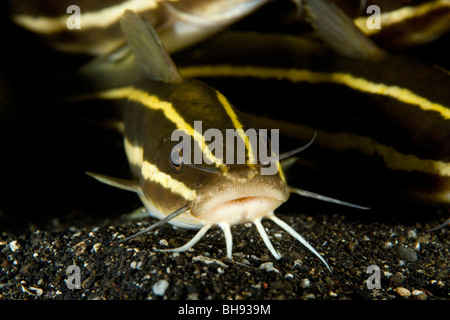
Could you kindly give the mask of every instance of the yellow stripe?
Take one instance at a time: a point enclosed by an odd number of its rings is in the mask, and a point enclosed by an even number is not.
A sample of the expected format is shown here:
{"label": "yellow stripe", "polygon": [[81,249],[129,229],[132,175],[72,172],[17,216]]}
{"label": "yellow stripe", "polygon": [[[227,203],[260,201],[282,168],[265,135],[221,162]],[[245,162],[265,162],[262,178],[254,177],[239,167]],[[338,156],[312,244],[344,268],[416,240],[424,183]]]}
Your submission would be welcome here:
{"label": "yellow stripe", "polygon": [[403,21],[412,19],[426,15],[434,10],[447,7],[450,8],[450,0],[443,0],[439,1],[435,1],[415,6],[407,6],[400,9],[388,12],[381,13],[380,17],[381,29],[369,29],[367,26],[367,17],[365,16],[359,17],[354,20],[354,22],[365,34],[370,36],[379,32],[384,28],[394,24],[399,23]]}
{"label": "yellow stripe", "polygon": [[[256,162],[253,156],[253,148],[250,142],[249,143],[250,139],[245,134],[242,128],[243,128],[242,124],[239,121],[237,116],[233,110],[227,99],[219,92],[217,92],[218,98],[224,107],[226,111],[233,123],[233,124],[238,131],[245,144],[248,151],[249,161],[251,163],[256,163]],[[286,182],[284,174],[281,165],[279,161],[277,161],[276,164],[279,175],[283,182]]]}
{"label": "yellow stripe", "polygon": [[[156,9],[159,5],[160,0],[129,0],[115,6],[111,6],[100,10],[99,11],[82,13],[80,19],[82,29],[95,28],[105,28],[117,22],[123,14],[126,9],[132,10],[136,12],[140,12],[152,9]],[[57,32],[67,31],[67,21],[71,14],[66,14],[58,17],[48,17],[42,16],[36,17],[28,15],[17,15],[13,16],[13,20],[18,24],[34,32],[44,34],[59,33]],[[79,8],[83,12],[83,7]]]}
{"label": "yellow stripe", "polygon": [[129,164],[134,166],[141,167],[143,158],[143,150],[142,146],[138,146],[134,145],[129,141],[127,137],[125,137],[124,142],[124,146],[127,156]]}
{"label": "yellow stripe", "polygon": [[118,39],[104,39],[100,40],[95,43],[89,43],[87,42],[83,43],[75,42],[56,42],[51,45],[57,50],[68,52],[77,53],[81,53],[93,55],[98,56],[109,54],[114,50],[118,48],[125,43],[123,37]]}
{"label": "yellow stripe", "polygon": [[141,171],[143,178],[157,183],[161,185],[165,189],[170,189],[174,193],[179,194],[187,200],[192,201],[196,198],[196,191],[189,188],[184,184],[174,179],[169,175],[159,171],[157,167],[147,161],[142,162],[142,167]]}
{"label": "yellow stripe", "polygon": [[195,199],[196,195],[196,191],[191,189],[181,182],[162,172],[154,165],[147,161],[143,161],[143,150],[141,146],[136,146],[130,143],[126,137],[124,140],[125,148],[129,162],[132,165],[137,166],[141,168],[141,174],[144,179],[155,182],[161,185],[162,187],[170,189],[173,192],[178,194],[182,196],[187,200],[191,201]]}
{"label": "yellow stripe", "polygon": [[381,83],[375,83],[363,78],[356,77],[348,73],[330,72],[332,73],[317,72],[300,69],[290,69],[263,67],[247,66],[238,66],[224,65],[208,66],[195,66],[182,68],[179,70],[182,76],[187,77],[217,77],[224,76],[247,77],[253,77],[263,79],[273,78],[280,80],[288,80],[292,82],[302,82],[317,83],[328,82],[341,84],[363,92],[391,97],[401,102],[416,106],[424,110],[437,112],[446,120],[450,119],[450,109],[440,104],[431,101],[414,93],[408,89],[396,86],[392,86]]}
{"label": "yellow stripe", "polygon": [[[422,159],[410,154],[404,154],[389,146],[380,143],[369,137],[357,135],[349,133],[330,132],[319,130],[315,143],[337,151],[356,150],[367,156],[372,156],[377,153],[384,161],[386,167],[395,170],[401,170],[407,172],[415,171],[443,177],[450,177],[450,163],[443,161],[427,159]],[[285,134],[294,138],[307,139],[316,129],[307,126],[289,122],[287,121],[270,119],[264,122],[273,126],[282,127]],[[259,120],[255,117],[254,121]]]}
{"label": "yellow stripe", "polygon": [[139,89],[132,87],[124,87],[115,89],[95,94],[98,98],[109,99],[126,99],[137,102],[151,109],[163,111],[164,115],[177,126],[177,128],[184,131],[192,137],[197,142],[203,153],[209,160],[217,166],[222,163],[222,159],[216,158],[209,149],[206,144],[203,136],[192,128],[173,107],[171,103],[159,100],[156,96],[149,95],[148,93]]}
{"label": "yellow stripe", "polygon": [[243,141],[248,152],[249,163],[252,164],[256,164],[254,157],[252,144],[251,146],[249,137],[246,135],[243,129],[243,126],[239,120],[236,114],[231,106],[229,102],[221,93],[217,91],[217,96],[219,101],[223,106],[227,114],[230,118],[233,124],[239,135]]}
{"label": "yellow stripe", "polygon": [[286,181],[284,173],[282,169],[281,163],[278,160],[276,163],[278,172],[280,176],[280,177],[285,184],[286,182]]}
{"label": "yellow stripe", "polygon": [[450,177],[450,163],[437,160],[423,159],[411,154],[403,154],[392,147],[380,143],[369,137],[362,136],[346,133],[336,133],[322,132],[319,133],[321,141],[327,141],[325,143],[330,147],[336,150],[341,151],[347,149],[355,149],[361,151],[364,155],[373,156],[375,153],[381,155],[387,167],[393,170],[400,170],[410,172],[416,171],[443,177]]}

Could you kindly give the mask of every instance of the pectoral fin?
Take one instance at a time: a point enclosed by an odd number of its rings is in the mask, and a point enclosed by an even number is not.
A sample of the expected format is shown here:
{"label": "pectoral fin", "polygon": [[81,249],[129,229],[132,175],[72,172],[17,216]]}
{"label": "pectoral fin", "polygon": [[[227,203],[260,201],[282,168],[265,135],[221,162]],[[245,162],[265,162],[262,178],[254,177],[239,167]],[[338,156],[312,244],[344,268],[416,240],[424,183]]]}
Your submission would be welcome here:
{"label": "pectoral fin", "polygon": [[86,172],[88,175],[103,183],[121,189],[134,192],[142,195],[142,191],[140,183],[136,181],[134,181],[118,178],[111,177],[104,175],[90,172]]}
{"label": "pectoral fin", "polygon": [[319,0],[304,0],[305,4],[305,9],[308,13],[308,19],[322,40],[331,47],[338,53],[351,58],[361,59],[371,61],[375,61],[384,57],[385,53],[361,31],[347,15],[335,5],[329,1]]}

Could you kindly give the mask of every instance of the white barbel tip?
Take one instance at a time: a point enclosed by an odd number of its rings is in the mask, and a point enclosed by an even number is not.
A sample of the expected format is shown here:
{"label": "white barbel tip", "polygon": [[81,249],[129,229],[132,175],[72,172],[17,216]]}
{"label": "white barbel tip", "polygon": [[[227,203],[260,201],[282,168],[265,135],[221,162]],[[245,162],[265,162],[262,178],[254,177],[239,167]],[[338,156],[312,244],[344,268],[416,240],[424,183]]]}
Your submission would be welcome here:
{"label": "white barbel tip", "polygon": [[167,252],[184,252],[188,250],[196,244],[206,233],[211,227],[213,225],[209,224],[205,224],[192,239],[184,245],[180,247],[171,249],[156,249],[156,251]]}
{"label": "white barbel tip", "polygon": [[309,191],[289,186],[289,188],[290,192],[305,197],[313,198],[322,201],[338,204],[344,206],[350,207],[363,210],[370,210],[371,208],[354,204],[340,200],[322,195]]}
{"label": "white barbel tip", "polygon": [[273,221],[286,231],[292,236],[299,241],[309,250],[315,255],[323,262],[330,272],[331,274],[332,270],[331,269],[325,260],[308,242],[298,233],[290,226],[287,223],[275,216],[273,212],[271,212],[267,217]]}
{"label": "white barbel tip", "polygon": [[274,248],[266,232],[265,231],[263,226],[261,222],[262,218],[258,218],[253,221],[253,223],[256,227],[267,248],[268,248],[274,257],[278,260],[282,257],[281,256]]}
{"label": "white barbel tip", "polygon": [[229,223],[219,223],[219,227],[223,230],[225,238],[226,247],[227,255],[228,259],[232,260],[232,249],[233,241]]}

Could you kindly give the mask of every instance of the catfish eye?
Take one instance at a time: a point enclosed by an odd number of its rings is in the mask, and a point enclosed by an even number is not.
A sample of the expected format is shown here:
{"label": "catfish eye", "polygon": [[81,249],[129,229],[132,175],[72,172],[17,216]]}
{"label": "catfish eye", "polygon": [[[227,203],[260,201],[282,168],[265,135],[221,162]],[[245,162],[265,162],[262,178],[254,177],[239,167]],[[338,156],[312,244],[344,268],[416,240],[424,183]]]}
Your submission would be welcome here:
{"label": "catfish eye", "polygon": [[183,149],[178,146],[176,146],[171,150],[170,159],[170,164],[173,170],[177,172],[180,172],[183,166]]}

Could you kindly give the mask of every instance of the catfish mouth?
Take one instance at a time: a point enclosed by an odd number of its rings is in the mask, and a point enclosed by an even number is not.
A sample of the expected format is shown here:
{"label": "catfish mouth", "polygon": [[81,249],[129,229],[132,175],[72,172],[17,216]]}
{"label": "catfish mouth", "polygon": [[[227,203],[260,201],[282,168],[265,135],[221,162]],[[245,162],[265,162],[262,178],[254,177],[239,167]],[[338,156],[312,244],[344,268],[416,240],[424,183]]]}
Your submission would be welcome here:
{"label": "catfish mouth", "polygon": [[225,192],[211,197],[206,201],[198,205],[194,205],[193,210],[190,212],[199,219],[211,224],[222,224],[235,225],[250,222],[263,217],[272,212],[287,200],[289,195],[281,190],[267,189],[251,190],[251,192],[243,192],[237,188],[233,188]]}

